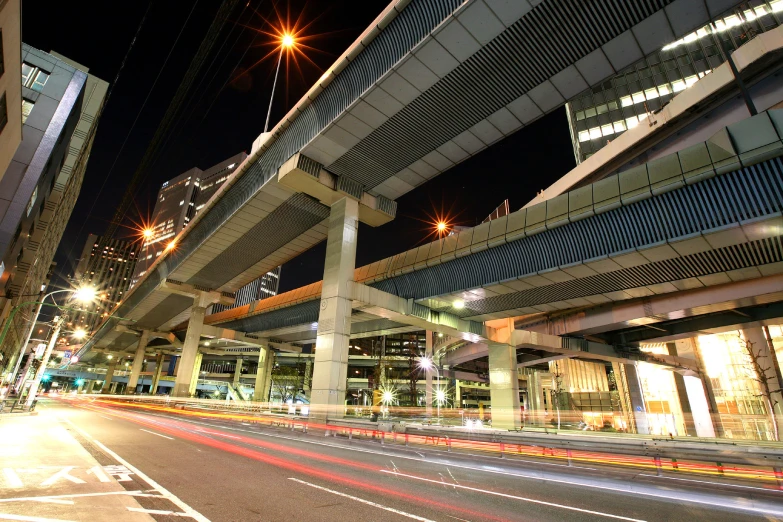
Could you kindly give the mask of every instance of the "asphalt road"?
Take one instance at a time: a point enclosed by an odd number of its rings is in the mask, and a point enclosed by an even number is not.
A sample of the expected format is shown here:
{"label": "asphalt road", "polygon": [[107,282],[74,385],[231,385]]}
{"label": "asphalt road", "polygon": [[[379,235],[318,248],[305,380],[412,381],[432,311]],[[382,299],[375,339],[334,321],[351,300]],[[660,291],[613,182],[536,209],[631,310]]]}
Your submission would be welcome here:
{"label": "asphalt road", "polygon": [[[424,520],[449,521],[453,520],[584,521],[591,520],[692,521],[783,520],[783,491],[744,484],[725,484],[706,479],[657,477],[631,470],[617,470],[522,461],[486,456],[463,455],[403,446],[380,445],[377,441],[346,440],[315,433],[304,434],[283,429],[103,406],[86,402],[46,401],[38,406],[56,414],[83,440],[97,442],[129,463],[211,521],[316,521],[349,520],[381,521]],[[153,518],[167,521],[171,516],[161,515]]]}

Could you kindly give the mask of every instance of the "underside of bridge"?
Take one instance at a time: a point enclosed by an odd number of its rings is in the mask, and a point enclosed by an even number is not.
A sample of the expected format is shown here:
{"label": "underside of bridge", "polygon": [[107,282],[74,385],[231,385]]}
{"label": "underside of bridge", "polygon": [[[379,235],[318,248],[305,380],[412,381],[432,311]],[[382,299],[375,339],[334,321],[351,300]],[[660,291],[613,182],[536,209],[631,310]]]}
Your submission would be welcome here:
{"label": "underside of bridge", "polygon": [[[306,355],[312,359],[311,416],[343,417],[350,392],[349,362],[358,340],[430,331],[427,352],[453,380],[488,381],[494,426],[514,429],[521,424],[520,382],[532,407],[541,407],[541,373],[556,368],[592,364],[610,368],[626,384],[629,405],[636,400],[637,363],[648,363],[705,384],[700,398],[715,409],[701,356],[686,345],[694,336],[740,329],[752,337],[783,316],[783,116],[780,74],[783,37],[780,27],[763,33],[733,53],[733,63],[723,63],[597,152],[521,210],[363,267],[354,266],[359,221],[376,228],[395,218],[397,198],[480,151],[710,21],[738,3],[730,0],[623,2],[597,0],[592,7],[606,16],[594,20],[577,0],[528,1],[468,0],[394,2],[274,130],[258,138],[251,154],[211,202],[176,239],[176,248],[161,256],[79,354],[135,351],[137,360],[149,350],[178,357],[174,395],[192,395],[196,389],[202,358],[234,357],[245,350],[257,360],[255,398],[267,398],[274,353]],[[236,289],[325,239],[327,244],[323,282],[207,316],[210,303],[231,303]],[[727,118],[704,122],[718,109],[731,114]],[[742,104],[747,89],[756,104],[752,111]],[[654,352],[641,348],[652,343],[664,347]]]}

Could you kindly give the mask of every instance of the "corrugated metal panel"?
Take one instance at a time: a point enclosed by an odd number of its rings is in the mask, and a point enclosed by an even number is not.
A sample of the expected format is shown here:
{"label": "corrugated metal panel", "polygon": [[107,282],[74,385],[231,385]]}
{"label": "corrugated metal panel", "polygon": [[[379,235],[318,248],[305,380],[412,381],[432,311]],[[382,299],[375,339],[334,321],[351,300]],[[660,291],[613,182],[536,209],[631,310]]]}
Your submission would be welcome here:
{"label": "corrugated metal panel", "polygon": [[716,177],[625,206],[470,255],[377,282],[371,286],[408,298],[425,298],[482,286],[625,251],[781,211],[783,207],[783,163],[779,157],[741,170]]}
{"label": "corrugated metal panel", "polygon": [[642,2],[619,2],[615,0],[554,0],[541,3],[389,119],[328,167],[334,173],[351,176],[368,189],[373,188],[414,162],[486,118],[667,5],[672,0],[649,0]]}

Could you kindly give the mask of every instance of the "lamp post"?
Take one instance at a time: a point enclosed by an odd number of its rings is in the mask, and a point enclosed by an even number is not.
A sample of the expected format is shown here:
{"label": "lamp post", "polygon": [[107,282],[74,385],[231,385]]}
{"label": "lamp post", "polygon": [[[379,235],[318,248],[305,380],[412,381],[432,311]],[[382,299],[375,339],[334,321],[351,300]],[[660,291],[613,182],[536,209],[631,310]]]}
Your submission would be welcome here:
{"label": "lamp post", "polygon": [[[37,396],[38,389],[46,371],[51,354],[56,344],[64,320],[64,316],[59,316],[54,319],[55,325],[45,352],[42,358],[41,363],[37,370],[35,377],[31,385],[28,393],[26,402],[29,409],[31,407]],[[82,338],[86,336],[86,331],[79,329],[72,334],[77,338]]]}
{"label": "lamp post", "polygon": [[295,43],[294,36],[286,33],[282,36],[280,44],[280,51],[273,84],[272,92],[270,96],[270,101],[264,129],[264,133],[267,133],[273,100],[280,67],[284,50],[293,47]]}
{"label": "lamp post", "polygon": [[[95,297],[97,293],[94,288],[85,286],[75,290],[71,289],[56,290],[44,295],[42,299],[37,303],[36,311],[24,342],[18,349],[17,357],[14,368],[11,374],[11,384],[15,381],[21,362],[22,356],[29,342],[33,332],[41,310],[44,303],[47,298],[55,294],[69,292],[73,293],[73,298],[86,304],[92,301]],[[8,316],[7,323],[10,324],[12,317]],[[0,341],[4,340],[5,335],[3,335]],[[21,306],[28,303],[22,303],[17,306]]]}
{"label": "lamp post", "polygon": [[[422,370],[427,371],[434,369],[436,373],[438,383],[440,383],[440,376],[439,371],[437,367],[434,363],[432,359],[428,357],[423,357],[419,359],[419,366]],[[436,398],[437,418],[440,419],[440,404],[442,400],[442,397],[440,393],[438,393]]]}

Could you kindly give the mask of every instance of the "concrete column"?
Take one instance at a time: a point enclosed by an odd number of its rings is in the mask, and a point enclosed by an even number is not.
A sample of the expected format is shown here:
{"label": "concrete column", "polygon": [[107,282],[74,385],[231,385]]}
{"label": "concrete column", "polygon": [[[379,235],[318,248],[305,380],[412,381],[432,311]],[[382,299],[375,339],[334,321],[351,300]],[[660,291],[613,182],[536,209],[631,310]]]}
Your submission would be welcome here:
{"label": "concrete column", "polygon": [[185,339],[183,343],[182,352],[178,365],[172,397],[189,397],[193,395],[195,391],[195,385],[194,376],[196,380],[201,366],[196,364],[198,359],[200,338],[207,304],[200,297],[196,297],[194,304],[192,308]]}
{"label": "concrete column", "polygon": [[271,376],[272,370],[274,366],[275,354],[270,348],[265,362],[264,371],[263,401],[268,401],[270,397],[272,381]]}
{"label": "concrete column", "polygon": [[519,401],[519,391],[516,348],[505,345],[489,345],[489,369],[490,391],[492,414],[492,428],[515,429],[521,427],[521,413]]}
{"label": "concrete column", "polygon": [[311,398],[311,415],[319,419],[334,418],[341,418],[344,414],[347,379],[347,368],[350,336],[352,303],[348,293],[348,282],[352,280],[355,268],[355,259],[358,229],[359,202],[346,196],[332,205],[329,220],[325,265],[315,351],[315,359]]}
{"label": "concrete column", "polygon": [[646,405],[644,400],[643,391],[641,387],[641,383],[638,377],[637,369],[635,364],[625,364],[625,371],[627,386],[627,391],[630,398],[632,413],[634,417],[637,434],[649,434],[649,423],[647,417]]}
{"label": "concrete column", "polygon": [[119,359],[117,356],[111,359],[101,391],[101,393],[105,394],[110,393],[110,391],[115,370]]}
{"label": "concrete column", "polygon": [[[431,371],[425,371],[425,396],[426,412],[427,416],[432,416],[433,391],[433,375]],[[431,359],[433,355],[433,346],[434,336],[432,331],[425,331],[425,357]]]}
{"label": "concrete column", "polygon": [[703,387],[704,394],[707,400],[710,415],[714,429],[715,436],[719,438],[724,438],[724,433],[723,426],[713,388],[711,380],[707,372],[702,352],[697,340],[693,338],[688,340],[694,353],[699,371],[699,378]]}
{"label": "concrete column", "polygon": [[149,338],[149,330],[143,330],[139,339],[132,366],[127,387],[127,394],[135,394],[138,383],[139,375],[142,370],[144,359]]}
{"label": "concrete column", "polygon": [[267,364],[271,358],[270,355],[270,349],[266,346],[260,347],[258,365],[255,381],[255,384],[253,396],[253,401],[260,402],[266,402],[268,399],[268,395],[264,396],[264,391],[266,386],[267,376]]}
{"label": "concrete column", "polygon": [[150,391],[150,395],[155,395],[156,393],[162,371],[163,361],[163,354],[156,354],[156,365],[151,384]]}
{"label": "concrete column", "polygon": [[241,373],[243,362],[242,358],[237,358],[232,382],[235,388],[240,384]]}
{"label": "concrete column", "polygon": [[[783,395],[780,390],[783,379],[780,374],[780,370],[774,350],[762,327],[743,329],[743,335],[748,342],[753,344],[749,348],[756,359],[759,373],[764,373],[758,376],[763,395],[762,399],[767,402],[767,408],[771,410],[771,419],[776,425],[777,437],[779,441],[783,436]],[[767,397],[767,390],[770,395]]]}
{"label": "concrete column", "polygon": [[[678,396],[687,436],[697,436],[697,431],[693,413],[689,398],[688,391],[685,383],[684,376],[676,372],[672,372],[674,377],[675,385]],[[676,343],[667,343],[667,347],[669,355],[676,356],[678,355]]]}

